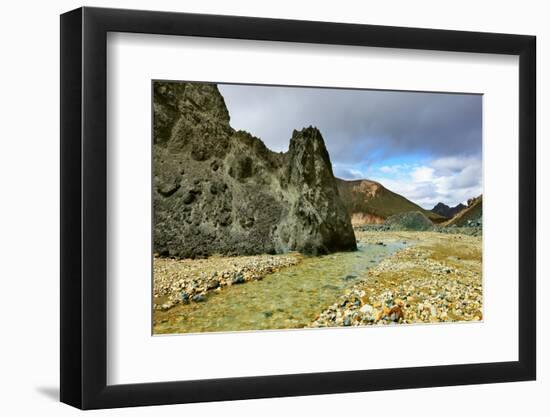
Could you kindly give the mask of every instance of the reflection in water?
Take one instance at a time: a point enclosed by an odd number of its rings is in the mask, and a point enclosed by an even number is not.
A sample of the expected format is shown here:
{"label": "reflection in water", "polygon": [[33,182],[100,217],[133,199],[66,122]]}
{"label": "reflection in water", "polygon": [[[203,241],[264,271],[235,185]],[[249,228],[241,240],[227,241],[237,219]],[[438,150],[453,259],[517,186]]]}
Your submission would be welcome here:
{"label": "reflection in water", "polygon": [[249,330],[302,328],[312,322],[320,312],[336,301],[337,298],[358,281],[367,277],[367,271],[381,260],[404,246],[396,242],[386,246],[373,244],[359,244],[357,252],[343,252],[317,257],[307,257],[299,264],[267,276],[262,280],[228,287],[217,293],[210,293],[206,302],[176,305],[166,315],[167,322],[155,324],[154,333],[187,333]]}

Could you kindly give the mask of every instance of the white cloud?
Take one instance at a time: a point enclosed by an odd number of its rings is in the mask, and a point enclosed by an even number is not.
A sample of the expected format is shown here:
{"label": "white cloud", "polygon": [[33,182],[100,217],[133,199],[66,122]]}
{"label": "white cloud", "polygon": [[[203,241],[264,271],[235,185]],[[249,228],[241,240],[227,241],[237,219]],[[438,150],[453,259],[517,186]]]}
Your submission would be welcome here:
{"label": "white cloud", "polygon": [[435,178],[434,177],[433,175],[435,171],[433,168],[426,166],[419,166],[421,167],[414,168],[410,174],[410,175],[412,179],[415,183],[420,183],[424,182],[431,181]]}
{"label": "white cloud", "polygon": [[432,160],[420,166],[410,166],[400,171],[399,175],[392,175],[396,170],[379,170],[383,174],[370,179],[380,182],[389,189],[403,196],[425,208],[430,209],[439,202],[454,206],[482,193],[482,166],[480,158],[468,157],[463,158],[453,157]]}

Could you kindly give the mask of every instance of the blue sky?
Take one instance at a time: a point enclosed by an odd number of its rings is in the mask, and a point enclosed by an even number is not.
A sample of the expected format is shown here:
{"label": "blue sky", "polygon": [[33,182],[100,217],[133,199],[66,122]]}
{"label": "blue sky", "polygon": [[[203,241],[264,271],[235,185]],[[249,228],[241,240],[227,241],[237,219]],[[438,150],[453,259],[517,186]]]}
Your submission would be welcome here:
{"label": "blue sky", "polygon": [[229,111],[233,128],[245,130],[262,139],[271,150],[286,151],[293,130],[313,125],[319,128],[327,146],[336,176],[345,179],[367,179],[374,180],[426,208],[432,208],[438,201],[453,206],[482,193],[482,95],[386,91],[282,87],[218,84]]}

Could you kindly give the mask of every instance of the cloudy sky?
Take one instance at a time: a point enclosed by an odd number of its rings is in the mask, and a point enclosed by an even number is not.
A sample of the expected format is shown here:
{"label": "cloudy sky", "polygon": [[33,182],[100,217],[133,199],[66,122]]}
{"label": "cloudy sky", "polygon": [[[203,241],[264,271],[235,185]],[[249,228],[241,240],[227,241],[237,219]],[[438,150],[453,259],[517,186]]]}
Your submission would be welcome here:
{"label": "cloudy sky", "polygon": [[233,128],[245,130],[262,139],[271,150],[287,151],[292,130],[312,125],[318,127],[325,140],[336,176],[345,179],[372,179],[430,210],[438,201],[453,206],[482,193],[482,97],[478,95],[306,88],[235,85],[219,84],[219,88],[226,101]]}

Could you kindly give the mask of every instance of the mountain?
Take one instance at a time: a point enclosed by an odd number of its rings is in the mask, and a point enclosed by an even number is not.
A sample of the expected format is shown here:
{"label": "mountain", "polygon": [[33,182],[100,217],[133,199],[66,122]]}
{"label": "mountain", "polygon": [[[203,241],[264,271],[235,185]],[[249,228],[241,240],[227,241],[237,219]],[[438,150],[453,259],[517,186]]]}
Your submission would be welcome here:
{"label": "mountain", "polygon": [[431,211],[449,219],[456,215],[459,212],[465,208],[468,207],[461,203],[454,207],[451,207],[443,203],[440,202],[434,206]]}
{"label": "mountain", "polygon": [[[153,167],[154,251],[161,255],[185,258],[215,255],[244,255],[266,253],[278,253],[294,250],[313,255],[345,250],[356,250],[356,242],[349,214],[339,196],[330,158],[319,130],[309,127],[292,133],[288,153],[277,153],[269,150],[261,140],[244,131],[235,131],[230,125],[230,116],[223,98],[215,84],[167,82],[153,82]],[[274,124],[278,115],[273,115]]]}
{"label": "mountain", "polygon": [[468,206],[458,213],[451,219],[442,224],[444,226],[453,226],[453,225],[461,227],[463,226],[482,225],[482,195],[478,196],[478,197],[468,200]]}
{"label": "mountain", "polygon": [[354,226],[369,224],[378,224],[383,223],[389,217],[398,214],[417,211],[421,213],[435,223],[439,223],[447,219],[438,214],[424,209],[402,196],[389,190],[379,183],[365,179],[357,180],[349,180],[336,179],[340,196],[350,215]]}

